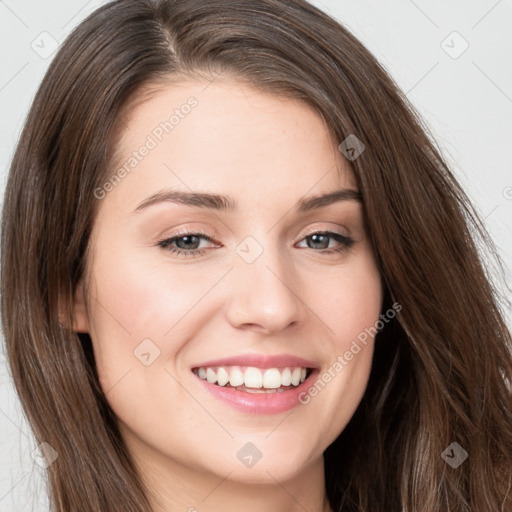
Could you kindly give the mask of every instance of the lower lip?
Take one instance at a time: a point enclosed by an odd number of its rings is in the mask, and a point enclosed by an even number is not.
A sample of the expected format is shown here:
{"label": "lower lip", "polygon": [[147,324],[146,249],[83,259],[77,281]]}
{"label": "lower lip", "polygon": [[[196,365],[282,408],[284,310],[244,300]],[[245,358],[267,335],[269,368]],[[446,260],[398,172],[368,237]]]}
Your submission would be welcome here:
{"label": "lower lip", "polygon": [[214,397],[238,410],[246,413],[259,414],[275,414],[287,411],[298,405],[302,405],[299,399],[300,393],[305,393],[320,371],[316,368],[301,385],[283,392],[265,393],[254,393],[238,391],[234,388],[228,388],[209,383],[207,380],[200,379],[197,375],[194,374],[197,380],[199,380]]}

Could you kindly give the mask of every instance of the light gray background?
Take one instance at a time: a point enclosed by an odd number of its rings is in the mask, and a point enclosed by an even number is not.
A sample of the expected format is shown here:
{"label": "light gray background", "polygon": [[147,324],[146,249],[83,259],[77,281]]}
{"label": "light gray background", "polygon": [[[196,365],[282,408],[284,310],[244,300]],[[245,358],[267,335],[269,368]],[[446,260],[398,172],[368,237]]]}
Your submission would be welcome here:
{"label": "light gray background", "polygon": [[[320,0],[310,2],[327,11],[343,23],[377,56],[427,121],[445,156],[476,205],[499,248],[508,268],[512,268],[512,63],[512,0],[455,0],[447,1],[407,0]],[[3,193],[9,162],[26,113],[53,54],[47,55],[87,15],[104,2],[80,0],[56,1],[0,0],[0,104],[2,120],[0,128],[0,168]],[[30,458],[35,446],[10,383],[2,345],[0,356],[0,512],[46,511],[44,487],[41,482],[42,469]],[[499,286],[510,296],[501,280]]]}

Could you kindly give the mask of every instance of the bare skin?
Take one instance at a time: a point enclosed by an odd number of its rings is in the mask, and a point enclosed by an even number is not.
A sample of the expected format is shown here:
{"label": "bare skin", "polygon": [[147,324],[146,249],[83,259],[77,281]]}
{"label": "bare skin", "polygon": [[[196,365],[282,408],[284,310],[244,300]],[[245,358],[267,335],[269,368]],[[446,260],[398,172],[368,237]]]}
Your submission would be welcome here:
{"label": "bare skin", "polygon": [[[358,190],[350,168],[319,115],[302,103],[262,92],[230,79],[221,79],[209,84],[192,80],[160,87],[132,109],[118,147],[120,166],[152,138],[156,142],[131,171],[99,200],[85,276],[77,290],[74,329],[91,335],[101,384],[119,421],[124,439],[151,491],[155,511],[330,512],[325,492],[323,452],[347,426],[367,387],[373,349],[373,338],[339,372],[332,369],[338,357],[346,353],[357,336],[378,321],[382,298],[381,280],[363,222],[363,204],[348,198],[304,213],[293,209],[299,200],[341,189]],[[331,380],[315,397],[281,414],[255,414],[239,411],[212,396],[191,369],[200,362],[246,353],[257,354],[292,354],[318,363],[321,375],[331,369]],[[237,203],[237,213],[196,207],[165,201],[135,211],[144,200],[163,189],[224,194]],[[155,128],[193,95],[198,104],[167,133],[161,133]],[[261,452],[261,459],[249,468],[236,455],[249,442]],[[259,256],[249,263],[237,249],[249,237],[248,253]],[[148,340],[145,355],[147,365],[134,355],[143,340]],[[202,230],[213,240],[182,238]],[[342,243],[333,235],[312,239],[311,234],[328,232],[344,236]],[[170,252],[172,247],[197,253],[188,257]],[[159,241],[181,236],[163,248]]]}

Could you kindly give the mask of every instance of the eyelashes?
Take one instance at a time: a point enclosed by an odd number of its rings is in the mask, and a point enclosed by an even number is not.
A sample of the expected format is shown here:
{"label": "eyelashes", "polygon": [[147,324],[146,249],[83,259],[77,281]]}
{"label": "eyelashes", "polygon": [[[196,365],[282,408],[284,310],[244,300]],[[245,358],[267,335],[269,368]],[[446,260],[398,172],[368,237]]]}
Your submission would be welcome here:
{"label": "eyelashes", "polygon": [[[157,245],[166,251],[181,257],[187,258],[200,256],[206,253],[209,249],[195,247],[189,248],[181,248],[176,246],[183,242],[187,245],[192,246],[197,245],[201,240],[206,241],[212,244],[215,244],[214,240],[207,233],[200,230],[184,232],[175,235],[166,239],[159,241]],[[352,247],[355,243],[354,239],[340,233],[331,231],[317,231],[306,236],[301,241],[310,241],[313,246],[305,248],[321,254],[333,255],[337,255],[346,251]],[[326,240],[328,247],[330,244],[329,239],[335,240],[338,245],[334,247],[329,247],[318,250],[314,245],[325,245]]]}

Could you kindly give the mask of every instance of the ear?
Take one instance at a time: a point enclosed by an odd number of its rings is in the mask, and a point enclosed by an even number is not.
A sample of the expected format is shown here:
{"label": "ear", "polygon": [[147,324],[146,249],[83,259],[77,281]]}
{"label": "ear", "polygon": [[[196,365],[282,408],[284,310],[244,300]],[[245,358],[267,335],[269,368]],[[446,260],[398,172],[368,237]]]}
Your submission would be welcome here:
{"label": "ear", "polygon": [[67,307],[64,300],[59,300],[59,323],[64,326],[76,332],[80,332],[89,333],[89,322],[86,304],[85,290],[82,277],[77,285],[74,295],[73,301],[72,322],[72,326],[69,325],[69,316],[67,311]]}

